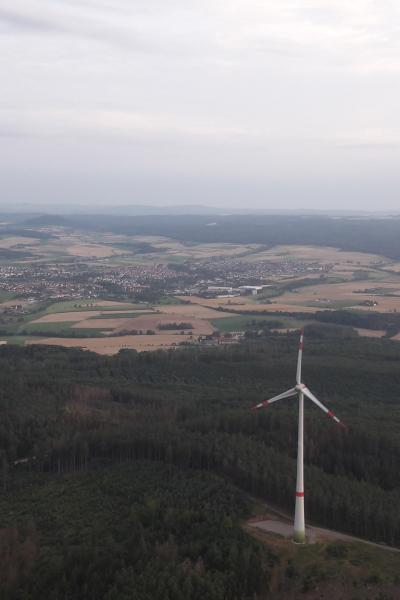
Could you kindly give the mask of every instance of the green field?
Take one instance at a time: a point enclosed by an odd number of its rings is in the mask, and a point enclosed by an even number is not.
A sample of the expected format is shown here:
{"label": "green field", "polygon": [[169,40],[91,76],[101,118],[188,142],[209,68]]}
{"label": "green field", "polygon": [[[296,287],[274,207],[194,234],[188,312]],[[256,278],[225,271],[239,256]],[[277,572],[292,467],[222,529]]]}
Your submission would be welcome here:
{"label": "green field", "polygon": [[152,314],[156,314],[155,313],[151,311],[148,311],[144,312],[139,312],[141,313],[135,312],[131,313],[127,312],[128,313],[118,313],[110,315],[108,314],[104,314],[92,316],[92,317],[88,316],[88,319],[93,320],[101,320],[113,318],[113,319],[117,319],[136,318],[140,316]]}
{"label": "green field", "polygon": [[55,323],[47,322],[37,322],[39,323],[34,322],[26,323],[19,328],[22,329],[28,333],[34,333],[40,331],[52,333],[56,333],[62,331],[70,330],[73,324],[74,326],[74,322],[66,321],[68,322],[59,322]]}
{"label": "green field", "polygon": [[[18,333],[34,336],[65,337],[104,337],[97,329],[74,327],[75,323],[68,321],[69,322],[46,323],[48,322],[30,323],[20,326]],[[113,329],[106,326],[102,326],[100,322],[98,328],[102,330],[107,330],[111,331]]]}
{"label": "green field", "polygon": [[[270,315],[272,316],[256,315],[258,314],[233,317],[212,319],[211,321],[212,325],[222,333],[226,333],[234,331],[242,331],[251,328],[251,322],[253,321],[271,323],[272,328],[286,328],[290,329],[295,328],[301,328],[308,324],[313,323],[312,319],[307,320],[299,318],[284,316],[277,313],[276,316]],[[281,327],[276,326],[277,322],[281,323]]]}
{"label": "green field", "polygon": [[84,300],[74,300],[58,302],[52,304],[44,311],[48,314],[51,314],[61,312],[69,312],[98,311],[98,310],[111,311],[143,309],[148,306],[145,304],[125,303],[113,306],[111,305],[101,305],[101,300]]}
{"label": "green field", "polygon": [[6,335],[4,336],[0,336],[1,341],[6,341],[7,343],[8,344],[13,345],[24,346],[26,341],[30,339],[33,339],[28,336],[18,336],[20,335],[10,336]]}

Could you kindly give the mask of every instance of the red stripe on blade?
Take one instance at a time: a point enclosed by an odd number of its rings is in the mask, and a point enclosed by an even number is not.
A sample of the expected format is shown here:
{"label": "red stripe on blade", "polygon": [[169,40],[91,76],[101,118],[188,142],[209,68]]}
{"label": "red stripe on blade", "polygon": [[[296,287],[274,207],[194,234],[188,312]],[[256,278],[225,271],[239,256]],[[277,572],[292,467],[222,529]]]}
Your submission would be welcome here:
{"label": "red stripe on blade", "polygon": [[333,418],[334,417],[334,413],[330,410],[328,412],[328,416],[332,417]]}

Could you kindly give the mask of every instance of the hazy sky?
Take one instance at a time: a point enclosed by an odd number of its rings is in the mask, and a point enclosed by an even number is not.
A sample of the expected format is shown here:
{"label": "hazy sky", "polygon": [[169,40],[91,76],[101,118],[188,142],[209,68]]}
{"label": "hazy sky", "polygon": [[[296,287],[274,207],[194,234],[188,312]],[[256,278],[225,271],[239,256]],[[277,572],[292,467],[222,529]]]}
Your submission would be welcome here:
{"label": "hazy sky", "polygon": [[394,0],[0,0],[0,176],[2,204],[30,202],[136,204],[195,203],[230,206],[400,209],[400,1]]}

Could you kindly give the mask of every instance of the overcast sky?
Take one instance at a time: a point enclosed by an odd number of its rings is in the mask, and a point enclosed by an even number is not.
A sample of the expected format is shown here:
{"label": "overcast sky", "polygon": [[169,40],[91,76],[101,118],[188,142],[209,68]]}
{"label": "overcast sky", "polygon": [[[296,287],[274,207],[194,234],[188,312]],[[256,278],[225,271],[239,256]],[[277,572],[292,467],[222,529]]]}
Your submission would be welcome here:
{"label": "overcast sky", "polygon": [[225,206],[332,208],[400,209],[400,1],[392,0],[0,0],[0,178],[2,203],[141,204],[190,203]]}

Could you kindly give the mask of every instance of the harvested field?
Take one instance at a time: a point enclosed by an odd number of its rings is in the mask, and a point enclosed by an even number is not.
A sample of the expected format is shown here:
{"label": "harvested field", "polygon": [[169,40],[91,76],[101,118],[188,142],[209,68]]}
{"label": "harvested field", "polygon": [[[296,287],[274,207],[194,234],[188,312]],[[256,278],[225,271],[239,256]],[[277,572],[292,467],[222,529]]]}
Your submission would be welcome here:
{"label": "harvested field", "polygon": [[117,337],[97,338],[65,338],[61,339],[53,338],[48,338],[37,340],[30,340],[25,343],[28,345],[37,344],[52,345],[70,347],[78,347],[98,353],[98,354],[111,355],[118,353],[122,349],[133,349],[139,351],[148,351],[160,349],[166,349],[177,346],[182,342],[190,340],[190,335],[170,334],[163,334],[161,335],[144,335],[140,336],[130,335]]}
{"label": "harvested field", "polygon": [[[343,283],[320,284],[306,287],[291,292],[287,292],[277,298],[278,302],[285,304],[289,304],[305,306],[310,305],[315,306],[318,304],[334,308],[341,307],[337,304],[340,303],[344,306],[359,309],[370,309],[380,312],[388,312],[396,309],[400,309],[400,296],[385,296],[374,292],[368,293],[363,290],[375,289],[376,285],[370,280],[363,281],[351,281]],[[400,284],[397,280],[388,282],[393,290],[393,293],[400,294]],[[366,307],[360,306],[360,303],[365,301],[378,302],[378,305],[374,307]],[[379,286],[385,285],[380,282]]]}
{"label": "harvested field", "polygon": [[142,243],[148,243],[160,252],[172,257],[172,256],[185,257],[195,259],[208,258],[216,256],[234,256],[259,251],[257,250],[263,247],[259,244],[245,244],[223,243],[208,243],[186,244],[172,238],[157,236],[135,236],[132,238],[135,242]]}
{"label": "harvested field", "polygon": [[87,319],[88,315],[96,316],[101,314],[101,311],[91,311],[89,314],[86,310],[81,312],[77,311],[75,312],[66,312],[54,313],[45,315],[31,322],[36,323],[47,323],[70,322],[77,322],[84,319]]}
{"label": "harvested field", "polygon": [[[135,330],[140,331],[145,331],[150,330],[155,331],[156,335],[163,335],[164,331],[162,332],[158,330],[158,326],[174,323],[189,322],[187,316],[178,313],[170,316],[156,315],[145,315],[134,318],[120,319],[87,319],[73,325],[73,328],[96,329],[111,329],[116,333]],[[212,333],[214,329],[208,321],[194,318],[190,318],[190,322],[193,327],[190,331],[196,335],[207,335]]]}
{"label": "harvested field", "polygon": [[259,253],[253,258],[259,260],[276,260],[289,259],[303,261],[318,262],[322,264],[330,264],[351,265],[355,267],[374,265],[383,263],[388,264],[393,262],[388,259],[378,255],[359,252],[343,251],[334,247],[298,245],[280,245]]}
{"label": "harvested field", "polygon": [[75,329],[94,329],[92,330],[104,329],[116,331],[120,326],[126,324],[131,326],[127,327],[121,327],[124,329],[137,329],[133,326],[133,322],[136,319],[122,319],[114,318],[113,319],[111,315],[110,318],[98,319],[93,319],[86,317],[86,318],[75,323],[72,327]]}
{"label": "harvested field", "polygon": [[[194,310],[199,311],[203,308],[206,312],[213,308],[212,312],[214,316],[213,318],[220,318],[224,314],[215,314],[218,307],[223,306],[231,307],[236,309],[236,306],[246,306],[251,303],[244,298],[213,298],[209,299],[196,296],[177,296],[177,299],[182,300],[191,304],[186,306],[188,307],[188,310]],[[176,309],[175,305],[170,308]],[[198,305],[198,309],[193,308]],[[168,308],[167,306],[162,308]]]}
{"label": "harvested field", "polygon": [[[194,296],[190,296],[190,301],[194,304],[203,304],[207,307],[216,309],[219,307],[237,312],[252,312],[256,313],[265,311],[270,312],[314,313],[320,310],[326,310],[324,308],[301,306],[272,301],[271,303],[259,304],[253,303],[240,298],[236,299],[219,298],[211,299],[206,299]],[[230,317],[233,315],[229,313],[218,312],[214,310],[214,318]]]}
{"label": "harvested field", "polygon": [[326,308],[313,307],[285,304],[278,302],[272,302],[269,304],[250,304],[238,306],[239,307],[228,306],[225,308],[231,308],[238,312],[274,312],[303,313],[307,313],[312,314],[318,312],[322,310],[326,310]]}
{"label": "harvested field", "polygon": [[20,245],[27,246],[36,245],[40,243],[40,240],[37,238],[26,237],[20,236],[13,236],[0,239],[0,248],[6,249],[10,249]]}
{"label": "harvested field", "polygon": [[[156,311],[151,312],[150,308],[128,309],[124,303],[99,301],[102,308],[106,305],[106,310],[90,310],[77,310],[47,314],[31,322],[38,327],[46,327],[67,325],[78,331],[83,330],[87,333],[91,331],[97,336],[99,331],[107,336],[107,341],[102,338],[47,338],[39,340],[32,340],[26,343],[35,343],[81,347],[105,354],[114,354],[121,348],[133,348],[141,351],[169,347],[176,345],[185,340],[196,338],[201,335],[210,335],[216,328],[209,322],[210,318],[225,316],[214,310],[196,305],[170,305],[157,307]],[[159,325],[190,323],[192,329],[186,328],[184,336],[180,334],[180,330],[160,330]],[[143,332],[144,335],[129,334],[134,331]],[[150,330],[155,332],[149,336],[145,332]]]}
{"label": "harvested field", "polygon": [[87,257],[104,258],[125,253],[125,252],[115,248],[99,244],[77,244],[72,246],[68,246],[67,249],[68,253],[74,256]]}
{"label": "harvested field", "polygon": [[8,300],[0,303],[0,311],[3,309],[13,306],[17,305],[21,305],[24,307],[28,306],[29,304],[27,300],[14,299],[12,300]]}
{"label": "harvested field", "polygon": [[[111,320],[114,314],[124,314],[128,311],[124,310],[110,311],[95,310],[92,311],[76,311],[55,313],[51,313],[43,316],[32,322],[37,323],[53,323],[70,321],[71,322],[77,322],[85,320],[89,320],[91,317],[95,317],[105,315],[110,315]],[[147,310],[133,310],[128,312],[140,314],[149,312]]]}
{"label": "harvested field", "polygon": [[[367,299],[373,299],[377,301],[379,305],[371,307],[357,305],[349,306],[349,308],[359,310],[377,312],[387,313],[396,312],[400,312],[400,297],[367,297]],[[360,297],[361,295],[356,294]]]}

